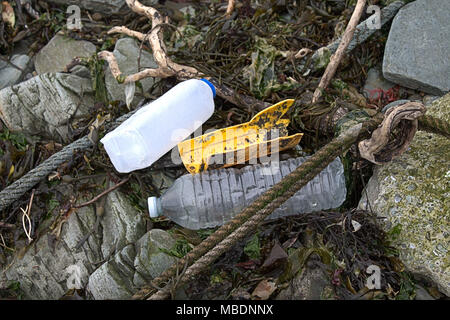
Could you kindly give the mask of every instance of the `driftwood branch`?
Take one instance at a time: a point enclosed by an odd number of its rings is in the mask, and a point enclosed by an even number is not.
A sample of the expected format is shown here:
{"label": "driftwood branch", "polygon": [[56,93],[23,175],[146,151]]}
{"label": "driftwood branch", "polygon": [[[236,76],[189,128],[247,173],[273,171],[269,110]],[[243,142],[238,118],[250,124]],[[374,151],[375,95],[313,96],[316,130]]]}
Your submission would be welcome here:
{"label": "driftwood branch", "polygon": [[228,0],[228,3],[226,13],[226,17],[230,17],[232,14],[234,10],[235,6],[235,0]]}
{"label": "driftwood branch", "polygon": [[317,102],[322,95],[322,91],[326,89],[334,75],[345,52],[345,51],[353,37],[356,28],[363,12],[366,2],[366,0],[358,0],[356,6],[348,24],[338,48],[335,54],[331,57],[330,62],[327,67],[313,96],[312,101],[313,104]]}
{"label": "driftwood branch", "polygon": [[15,225],[0,221],[0,228],[14,229],[16,227]]}
{"label": "driftwood branch", "polygon": [[76,206],[73,206],[73,208],[77,209],[90,205],[94,203],[104,196],[111,192],[115,190],[124,184],[129,181],[129,179],[131,178],[127,177],[115,185],[109,188],[98,195],[92,199],[86,202]]}
{"label": "driftwood branch", "polygon": [[152,30],[146,35],[140,32],[131,30],[125,27],[115,27],[108,31],[109,34],[118,33],[127,35],[138,39],[143,42],[148,42],[152,50],[153,56],[158,66],[156,69],[148,68],[131,75],[125,76],[121,72],[115,57],[111,52],[103,51],[98,54],[99,58],[105,60],[109,65],[112,74],[118,82],[123,83],[135,82],[148,77],[152,77],[165,78],[175,76],[180,82],[188,79],[205,77],[213,83],[216,89],[217,95],[234,104],[240,106],[245,106],[260,111],[270,105],[252,97],[240,94],[213,78],[208,77],[192,67],[181,65],[174,62],[170,59],[167,53],[166,47],[163,41],[162,27],[167,24],[160,13],[156,9],[142,5],[138,0],[126,0],[128,7],[137,14],[145,16],[152,21]]}
{"label": "driftwood branch", "polygon": [[178,64],[172,61],[167,54],[166,47],[163,40],[162,30],[162,26],[165,22],[161,14],[156,9],[142,5],[138,0],[125,0],[130,9],[140,15],[145,16],[152,21],[152,30],[147,36],[139,32],[131,30],[125,27],[114,27],[107,33],[121,33],[138,39],[141,41],[148,41],[153,53],[154,59],[158,66],[156,69],[148,68],[135,74],[122,78],[122,74],[119,68],[116,60],[113,54],[104,50],[98,54],[99,58],[106,60],[110,67],[113,76],[120,82],[128,83],[137,81],[149,77],[154,77],[165,78],[173,76],[184,79],[200,77],[202,75],[194,68]]}
{"label": "driftwood branch", "polygon": [[389,162],[403,154],[407,150],[415,135],[418,129],[418,118],[420,118],[425,114],[426,110],[425,106],[421,103],[417,102],[408,102],[408,103],[390,108],[386,111],[384,120],[381,124],[372,134],[371,138],[359,142],[358,146],[361,157],[366,159],[375,164],[381,164]]}

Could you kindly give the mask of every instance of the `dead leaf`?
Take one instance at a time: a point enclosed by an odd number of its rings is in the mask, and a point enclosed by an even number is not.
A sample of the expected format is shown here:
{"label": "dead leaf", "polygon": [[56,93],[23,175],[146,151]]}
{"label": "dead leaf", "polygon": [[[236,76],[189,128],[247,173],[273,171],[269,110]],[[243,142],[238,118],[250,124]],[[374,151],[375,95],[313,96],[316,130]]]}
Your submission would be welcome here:
{"label": "dead leaf", "polygon": [[280,263],[287,260],[288,256],[284,249],[277,243],[275,243],[275,244],[272,248],[270,253],[268,257],[264,262],[262,266],[262,268],[267,269],[271,269]]}
{"label": "dead leaf", "polygon": [[257,268],[257,264],[260,262],[257,260],[249,260],[247,261],[238,263],[234,266],[239,267],[248,270],[253,270]]}
{"label": "dead leaf", "polygon": [[289,239],[285,241],[282,245],[283,249],[285,249],[285,250],[289,248],[297,241],[299,234],[299,232],[296,236]]}
{"label": "dead leaf", "polygon": [[353,233],[354,232],[356,232],[363,226],[360,223],[354,220],[351,220],[352,225],[354,229]]}
{"label": "dead leaf", "polygon": [[81,290],[74,289],[70,289],[67,293],[62,296],[59,300],[84,300],[80,294]]}
{"label": "dead leaf", "polygon": [[348,88],[343,88],[342,93],[343,98],[352,103],[363,108],[367,108],[367,101],[365,97],[361,94],[359,93],[357,89],[349,85]]}
{"label": "dead leaf", "polygon": [[13,165],[11,165],[8,175],[7,179],[9,180],[12,175],[13,175],[15,168],[15,166]]}
{"label": "dead leaf", "polygon": [[111,119],[111,115],[109,114],[102,116],[98,114],[95,120],[89,127],[90,133],[89,131],[88,137],[91,142],[95,145],[97,144],[99,136],[98,135],[100,127],[106,122],[104,121],[108,121]]}
{"label": "dead leaf", "polygon": [[231,296],[232,299],[235,300],[249,300],[251,299],[251,295],[244,289],[240,287],[232,291]]}
{"label": "dead leaf", "polygon": [[14,11],[12,7],[7,1],[3,1],[2,4],[2,19],[12,27],[10,28],[14,28],[15,22],[15,16]]}
{"label": "dead leaf", "polygon": [[277,288],[277,285],[272,281],[265,279],[260,282],[254,290],[252,294],[253,299],[258,300],[268,300],[271,295]]}
{"label": "dead leaf", "polygon": [[394,298],[398,295],[399,291],[397,291],[393,290],[393,289],[389,283],[388,282],[386,292],[390,297]]}
{"label": "dead leaf", "polygon": [[345,284],[348,290],[354,294],[358,294],[357,293],[353,287],[351,283],[351,281],[349,277],[347,275]]}
{"label": "dead leaf", "polygon": [[23,30],[19,31],[13,39],[12,42],[14,43],[19,41],[25,38],[31,34],[31,30],[29,29],[25,29],[27,30]]}
{"label": "dead leaf", "polygon": [[126,82],[125,88],[126,104],[128,109],[130,110],[130,106],[135,94],[135,82],[128,82],[127,84]]}
{"label": "dead leaf", "polygon": [[403,263],[399,258],[392,256],[390,256],[389,259],[392,265],[395,272],[403,272],[405,269],[405,267]]}

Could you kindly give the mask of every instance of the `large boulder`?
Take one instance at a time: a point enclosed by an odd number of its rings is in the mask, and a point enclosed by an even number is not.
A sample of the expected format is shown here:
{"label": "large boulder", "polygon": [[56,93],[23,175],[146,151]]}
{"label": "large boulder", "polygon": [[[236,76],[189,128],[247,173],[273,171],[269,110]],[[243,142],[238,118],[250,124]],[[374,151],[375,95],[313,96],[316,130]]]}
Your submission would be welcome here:
{"label": "large boulder", "polygon": [[[50,233],[45,233],[23,252],[17,253],[11,265],[0,274],[0,283],[6,284],[17,281],[26,298],[33,299],[59,299],[70,289],[87,288],[87,298],[100,299],[127,299],[149,280],[158,275],[174,262],[175,258],[164,253],[160,248],[171,249],[176,241],[164,230],[153,229],[147,232],[144,215],[132,206],[125,195],[118,191],[114,191],[107,195],[104,213],[100,219],[99,227],[95,230],[97,216],[93,206],[83,207],[72,213],[62,227],[57,242]],[[68,195],[75,190],[70,185],[66,185]],[[85,242],[80,245],[80,241],[92,232]],[[80,199],[81,202],[88,199]]]}
{"label": "large boulder", "polygon": [[89,108],[94,104],[93,91],[90,79],[83,78],[75,75],[59,73],[50,73],[37,76],[29,80],[7,88],[0,90],[0,117],[10,130],[23,133],[29,141],[33,141],[37,139],[50,139],[66,143],[71,140],[69,133],[69,121],[75,120],[89,116]]}
{"label": "large boulder", "polygon": [[406,87],[423,91],[431,94],[440,95],[450,91],[450,43],[449,39],[450,29],[450,0],[417,0],[403,7],[394,19],[391,28],[386,45],[383,63],[383,74],[386,79]]}
{"label": "large boulder", "polygon": [[[396,226],[400,231],[394,243],[406,268],[421,278],[434,281],[443,293],[450,297],[450,266],[449,262],[450,216],[450,140],[439,135],[418,131],[408,150],[399,158],[389,163],[375,167],[373,175],[369,181],[359,205],[361,209],[372,209],[379,216],[384,218],[382,224],[387,232]],[[440,99],[433,102],[427,109],[427,114],[450,122],[450,93]]]}
{"label": "large boulder", "polygon": [[140,288],[159,275],[169,266],[176,262],[176,258],[164,253],[161,249],[169,250],[175,245],[175,241],[170,234],[165,231],[158,229],[152,229],[139,240],[126,246],[110,260],[99,267],[89,278],[87,290],[92,297],[97,300],[110,299],[129,299]]}
{"label": "large boulder", "polygon": [[62,34],[57,34],[39,51],[35,58],[35,69],[38,74],[60,72],[65,71],[65,67],[76,57],[81,57],[88,58],[96,53],[96,46],[90,42],[83,40],[75,40]]}

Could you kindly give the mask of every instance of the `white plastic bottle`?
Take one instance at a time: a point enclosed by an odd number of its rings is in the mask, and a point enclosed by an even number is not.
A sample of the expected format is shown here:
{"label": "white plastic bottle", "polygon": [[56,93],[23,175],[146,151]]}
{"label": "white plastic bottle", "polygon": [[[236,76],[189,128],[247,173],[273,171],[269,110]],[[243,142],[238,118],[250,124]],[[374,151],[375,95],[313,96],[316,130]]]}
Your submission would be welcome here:
{"label": "white plastic bottle", "polygon": [[104,136],[101,140],[111,161],[118,172],[124,173],[148,167],[179,143],[190,135],[208,119],[210,118],[214,111],[215,87],[205,79],[192,79],[179,83],[158,99],[144,106],[114,130]]}

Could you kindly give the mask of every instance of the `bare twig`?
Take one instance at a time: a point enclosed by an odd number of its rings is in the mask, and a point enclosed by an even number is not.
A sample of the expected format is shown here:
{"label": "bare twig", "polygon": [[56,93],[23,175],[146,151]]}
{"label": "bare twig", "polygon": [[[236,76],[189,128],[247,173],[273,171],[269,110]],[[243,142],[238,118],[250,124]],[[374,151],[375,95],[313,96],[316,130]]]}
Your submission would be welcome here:
{"label": "bare twig", "polygon": [[96,220],[93,227],[91,229],[78,243],[75,248],[77,250],[87,241],[91,234],[98,231],[98,226],[100,225],[100,221],[103,216],[105,209],[106,198],[102,198],[99,202],[96,203],[96,209],[95,207],[96,213]]}
{"label": "bare twig", "polygon": [[15,225],[7,223],[0,221],[0,228],[4,228],[11,229],[15,228]]}
{"label": "bare twig", "polygon": [[330,62],[327,67],[316,90],[315,91],[312,100],[312,104],[316,103],[321,96],[323,89],[324,91],[333,77],[345,52],[345,51],[353,37],[354,32],[363,12],[366,2],[366,0],[358,0],[356,6],[348,24],[338,48],[335,54],[331,57]]}
{"label": "bare twig", "polygon": [[226,12],[226,17],[230,17],[232,14],[234,10],[235,6],[235,0],[228,0],[228,4]]}
{"label": "bare twig", "polygon": [[0,245],[1,246],[8,250],[12,251],[16,251],[15,250],[7,246],[4,239],[2,234],[0,233],[1,242]]}
{"label": "bare twig", "polygon": [[[35,191],[35,189],[33,189],[29,203],[25,209],[21,208],[19,209],[23,212],[22,219],[22,223],[24,231],[28,239],[29,243],[31,243],[33,239],[31,237],[32,230],[32,226],[30,216],[31,209],[34,197]],[[26,227],[26,226],[26,221],[28,225],[28,227]]]}
{"label": "bare twig", "polygon": [[80,209],[79,208],[87,206],[94,203],[102,197],[113,191],[118,188],[122,185],[129,181],[129,177],[127,177],[127,178],[121,181],[117,184],[104,191],[95,197],[91,200],[79,205],[72,207],[78,209]]}
{"label": "bare twig", "polygon": [[40,17],[39,12],[38,12],[32,7],[31,2],[32,1],[26,0],[21,0],[21,3],[22,5],[25,9],[29,15],[36,19],[40,19],[38,18]]}
{"label": "bare twig", "polygon": [[20,25],[25,25],[26,23],[25,19],[22,12],[21,1],[19,0],[15,0],[17,12],[16,14],[18,17],[18,18]]}
{"label": "bare twig", "polygon": [[301,49],[296,53],[293,53],[293,57],[296,59],[301,59],[303,58],[310,53],[314,51],[308,48],[303,48]]}
{"label": "bare twig", "polygon": [[206,76],[194,68],[178,64],[172,61],[168,56],[162,34],[162,27],[168,24],[159,12],[153,8],[142,5],[138,0],[125,0],[130,9],[139,14],[148,17],[152,22],[152,28],[148,34],[143,33],[131,30],[125,27],[115,27],[108,31],[109,34],[116,33],[124,34],[138,39],[143,42],[148,41],[153,53],[154,59],[158,66],[156,69],[148,68],[131,75],[126,76],[122,75],[116,59],[112,53],[107,51],[103,51],[98,54],[98,57],[108,62],[112,74],[118,82],[123,83],[134,82],[149,77],[167,78],[175,75],[179,81],[195,78],[205,77],[213,83],[216,89],[217,95],[230,102],[236,105],[244,105],[255,109],[259,111],[270,105],[252,97],[243,95],[224,85],[217,80]]}
{"label": "bare twig", "polygon": [[126,0],[127,5],[135,12],[148,18],[152,21],[152,30],[147,36],[142,33],[123,27],[114,27],[107,33],[123,33],[130,36],[135,37],[142,41],[147,41],[152,48],[153,56],[159,68],[153,69],[149,68],[124,78],[120,79],[122,75],[119,68],[116,60],[113,54],[104,50],[98,54],[99,58],[103,59],[107,61],[114,77],[124,83],[133,82],[149,77],[154,77],[165,78],[175,76],[182,79],[195,78],[201,74],[194,68],[177,64],[168,57],[163,39],[162,28],[165,22],[162,16],[156,9],[142,5],[138,0]]}

